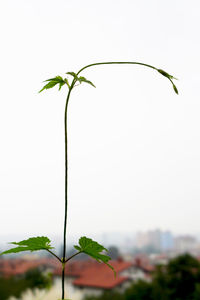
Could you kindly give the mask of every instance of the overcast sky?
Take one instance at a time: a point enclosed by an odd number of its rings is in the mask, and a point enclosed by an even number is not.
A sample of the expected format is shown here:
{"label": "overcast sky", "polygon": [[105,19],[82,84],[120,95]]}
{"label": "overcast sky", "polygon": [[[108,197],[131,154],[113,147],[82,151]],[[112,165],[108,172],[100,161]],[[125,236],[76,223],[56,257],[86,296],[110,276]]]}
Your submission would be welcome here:
{"label": "overcast sky", "polygon": [[161,68],[178,78],[177,85],[180,95],[175,94],[169,81],[153,70],[139,66],[100,66],[86,70],[81,74],[93,82],[97,88],[82,84],[72,92],[69,109],[69,202],[68,223],[69,235],[92,234],[113,231],[133,231],[159,228],[163,230],[169,229],[176,233],[200,233],[200,99],[199,94],[200,66],[200,41],[199,37],[200,19],[200,4],[198,0],[170,0],[166,1],[154,0],[76,0],[17,0],[10,0],[1,2],[0,13],[1,40],[0,73],[1,86],[0,117],[0,198],[1,204],[0,215],[1,235],[20,234],[25,237],[32,235],[55,235],[63,232],[64,186],[64,108],[67,88],[58,93],[57,88],[38,94],[43,80],[72,71],[76,72],[83,66],[94,62],[109,61],[139,61]]}

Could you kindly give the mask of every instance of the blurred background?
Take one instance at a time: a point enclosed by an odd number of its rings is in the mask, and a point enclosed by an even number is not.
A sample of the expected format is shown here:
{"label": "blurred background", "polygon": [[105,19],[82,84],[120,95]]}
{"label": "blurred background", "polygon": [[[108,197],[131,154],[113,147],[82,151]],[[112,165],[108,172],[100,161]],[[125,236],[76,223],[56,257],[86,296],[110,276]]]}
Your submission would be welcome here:
{"label": "blurred background", "polygon": [[[72,91],[69,107],[68,131],[69,149],[69,176],[68,253],[81,235],[86,235],[109,247],[114,247],[118,254],[114,257],[139,264],[154,265],[153,261],[137,260],[141,254],[149,259],[149,255],[164,255],[167,262],[172,258],[187,252],[196,257],[200,256],[199,201],[200,159],[199,76],[200,62],[199,19],[200,1],[172,0],[165,2],[157,0],[73,1],[59,0],[11,1],[2,2],[0,12],[1,36],[0,77],[1,81],[0,122],[0,197],[1,201],[0,218],[0,250],[8,249],[8,242],[39,235],[49,236],[59,254],[62,244],[64,209],[64,111],[67,88],[58,92],[57,88],[37,94],[46,79],[71,71],[76,72],[82,67],[90,63],[106,61],[136,61],[146,63],[165,70],[179,79],[175,82],[179,90],[179,97],[175,94],[169,81],[153,70],[141,66],[131,65],[99,66],[85,70],[82,74],[96,85],[96,89],[84,83]],[[25,267],[21,273],[31,268]]]}

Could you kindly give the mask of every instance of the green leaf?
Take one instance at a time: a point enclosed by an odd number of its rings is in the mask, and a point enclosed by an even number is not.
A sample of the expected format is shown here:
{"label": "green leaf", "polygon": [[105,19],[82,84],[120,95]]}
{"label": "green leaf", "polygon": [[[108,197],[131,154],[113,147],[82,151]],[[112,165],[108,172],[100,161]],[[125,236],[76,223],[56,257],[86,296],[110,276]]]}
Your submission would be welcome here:
{"label": "green leaf", "polygon": [[96,87],[92,82],[88,80],[84,77],[79,77],[78,80],[80,83],[83,82],[87,83],[91,85],[96,88]]}
{"label": "green leaf", "polygon": [[40,236],[42,237],[34,237],[18,242],[12,242],[9,244],[18,245],[18,247],[13,248],[9,250],[2,252],[0,255],[12,253],[16,253],[24,251],[31,251],[46,250],[54,248],[50,245],[50,241],[51,242],[48,237]]}
{"label": "green leaf", "polygon": [[58,83],[61,82],[63,82],[63,78],[60,76],[56,76],[56,77],[45,80],[45,82],[50,81],[54,81]]}
{"label": "green leaf", "polygon": [[48,89],[52,88],[56,85],[59,84],[59,91],[63,85],[66,84],[67,84],[69,88],[69,86],[67,82],[60,76],[56,76],[56,77],[45,80],[44,82],[48,82],[39,92],[39,93],[46,89]]}
{"label": "green leaf", "polygon": [[65,84],[64,80],[63,82],[60,82],[59,85],[59,90],[61,90],[61,87]]}
{"label": "green leaf", "polygon": [[67,72],[66,74],[73,76],[77,81],[78,79],[78,77],[76,73],[74,72]]}
{"label": "green leaf", "polygon": [[108,262],[111,258],[107,255],[100,253],[103,251],[109,251],[101,245],[91,239],[84,236],[79,239],[79,246],[75,245],[74,247],[75,249],[84,253],[88,255],[93,258],[99,262],[103,262],[104,263],[113,270],[113,271],[116,276],[116,273],[114,269]]}

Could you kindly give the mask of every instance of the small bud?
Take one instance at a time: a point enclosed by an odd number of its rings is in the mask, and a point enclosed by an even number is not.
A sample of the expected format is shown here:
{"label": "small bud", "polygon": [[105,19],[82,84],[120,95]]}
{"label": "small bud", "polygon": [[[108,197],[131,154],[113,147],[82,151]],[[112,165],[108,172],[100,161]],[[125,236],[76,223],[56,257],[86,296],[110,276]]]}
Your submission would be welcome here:
{"label": "small bud", "polygon": [[161,74],[169,79],[176,79],[176,80],[178,79],[173,76],[169,74],[163,70],[161,69],[157,69],[158,72],[161,73]]}
{"label": "small bud", "polygon": [[164,76],[169,78],[174,77],[168,74],[168,73],[161,69],[156,70]]}
{"label": "small bud", "polygon": [[173,88],[176,94],[178,94],[178,90],[176,86],[173,84]]}

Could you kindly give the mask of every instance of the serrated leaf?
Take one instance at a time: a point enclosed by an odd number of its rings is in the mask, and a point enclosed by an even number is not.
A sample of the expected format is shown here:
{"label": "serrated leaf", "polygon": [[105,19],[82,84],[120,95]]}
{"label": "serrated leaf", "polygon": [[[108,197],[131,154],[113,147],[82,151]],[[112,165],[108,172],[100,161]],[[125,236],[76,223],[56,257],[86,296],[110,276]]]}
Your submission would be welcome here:
{"label": "serrated leaf", "polygon": [[103,251],[109,251],[101,245],[95,241],[94,241],[91,239],[84,236],[79,239],[79,246],[75,245],[74,248],[88,255],[93,258],[99,262],[103,262],[104,263],[113,270],[113,271],[116,276],[116,273],[114,269],[108,262],[111,258],[107,255],[100,253]]}
{"label": "serrated leaf", "polygon": [[[39,93],[46,89],[48,89],[52,88],[56,85],[59,84],[59,91],[63,85],[67,83],[62,77],[60,76],[56,76],[56,77],[45,80],[44,82],[48,82],[39,92]],[[68,86],[69,88],[69,85],[67,84]]]}
{"label": "serrated leaf", "polygon": [[45,82],[50,81],[54,81],[58,83],[61,82],[63,82],[63,78],[60,76],[56,76],[56,77],[45,80]]}
{"label": "serrated leaf", "polygon": [[66,74],[73,76],[77,81],[78,79],[78,77],[76,73],[74,72],[67,72]]}
{"label": "serrated leaf", "polygon": [[24,251],[31,251],[46,250],[54,248],[50,245],[50,241],[51,242],[48,237],[40,236],[42,237],[34,237],[18,242],[12,242],[9,244],[18,245],[18,247],[13,248],[9,250],[2,252],[0,255],[12,253],[16,253]]}
{"label": "serrated leaf", "polygon": [[78,80],[80,83],[83,82],[87,83],[91,85],[96,88],[96,87],[92,82],[88,80],[84,77],[79,77]]}

